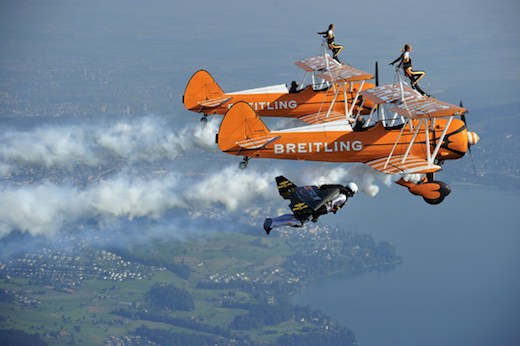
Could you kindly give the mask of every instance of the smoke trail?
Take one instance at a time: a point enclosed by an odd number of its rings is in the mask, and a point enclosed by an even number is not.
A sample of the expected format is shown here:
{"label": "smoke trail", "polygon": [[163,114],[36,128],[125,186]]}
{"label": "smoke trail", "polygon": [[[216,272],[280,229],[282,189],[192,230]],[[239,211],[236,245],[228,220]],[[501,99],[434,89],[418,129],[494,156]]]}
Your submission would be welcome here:
{"label": "smoke trail", "polygon": [[277,196],[272,174],[254,172],[253,170],[243,171],[228,167],[201,179],[187,178],[181,175],[169,174],[161,177],[139,178],[124,174],[120,174],[107,180],[80,189],[76,187],[46,183],[16,187],[0,187],[0,238],[15,230],[36,235],[52,235],[66,225],[70,225],[83,220],[94,220],[99,224],[116,219],[132,220],[136,218],[158,219],[173,209],[185,216],[196,211],[201,216],[210,218],[214,215],[228,214],[225,218],[246,217],[258,212],[254,207],[255,203],[260,205]]}
{"label": "smoke trail", "polygon": [[276,188],[274,182],[274,177],[278,172],[260,174],[249,170],[239,170],[234,167],[229,167],[216,174],[212,175],[197,184],[194,188],[189,190],[184,196],[190,201],[204,207],[221,204],[228,210],[234,211],[241,205],[248,205],[259,198],[267,200],[276,196]]}
{"label": "smoke trail", "polygon": [[338,167],[331,170],[315,170],[305,173],[306,180],[310,181],[312,184],[319,185],[330,183],[346,184],[349,182],[355,182],[361,191],[372,197],[374,197],[379,191],[379,186],[374,183],[379,181],[388,186],[390,186],[392,181],[392,176],[384,174],[375,170],[368,166],[364,165],[356,165],[348,169],[344,169],[343,167]]}
{"label": "smoke trail", "polygon": [[[50,176],[46,176],[47,181],[34,180],[31,184],[17,185],[11,183],[0,185],[0,238],[17,231],[33,235],[51,236],[65,227],[87,222],[103,227],[111,227],[119,222],[135,222],[140,220],[160,222],[162,218],[183,228],[202,222],[208,222],[207,227],[222,228],[235,224],[253,224],[274,212],[287,213],[286,203],[279,198],[274,180],[279,171],[256,171],[252,168],[238,171],[237,166],[220,168],[211,160],[212,168],[199,169],[201,165],[207,166],[207,162],[191,160],[179,166],[182,173],[168,173],[163,169],[152,172],[149,163],[172,164],[178,165],[180,155],[193,155],[197,150],[216,151],[214,136],[218,129],[219,119],[212,117],[204,127],[198,123],[174,130],[168,119],[156,117],[139,117],[107,122],[38,128],[27,131],[9,131],[0,135],[3,145],[0,149],[0,174],[7,175],[14,172],[22,172],[30,167],[69,169],[79,164],[91,167],[105,166],[111,174],[101,175],[96,179],[86,179],[79,184],[65,183],[59,179],[50,183]],[[351,168],[315,169],[311,172],[292,170],[293,174],[283,173],[300,185],[356,182],[362,191],[372,196],[378,193],[377,180],[389,185],[390,177],[361,165]],[[193,162],[198,165],[195,169],[196,175],[183,171],[187,165],[193,166]],[[146,164],[140,170],[131,165],[139,162]],[[87,171],[77,170],[73,174],[88,175]],[[115,169],[114,161],[121,162]]]}
{"label": "smoke trail", "polygon": [[171,160],[196,148],[206,151],[213,151],[217,149],[214,143],[215,134],[218,130],[219,119],[211,118],[206,125],[194,124],[177,131],[164,118],[154,117],[141,117],[121,120],[115,123],[101,124],[87,124],[39,128],[28,131],[10,131],[0,135],[0,140],[3,144],[0,148],[0,174],[3,176],[28,166],[37,166],[69,169],[75,165],[96,166],[102,164],[109,164],[116,160],[131,162],[143,161],[153,162],[165,159]]}

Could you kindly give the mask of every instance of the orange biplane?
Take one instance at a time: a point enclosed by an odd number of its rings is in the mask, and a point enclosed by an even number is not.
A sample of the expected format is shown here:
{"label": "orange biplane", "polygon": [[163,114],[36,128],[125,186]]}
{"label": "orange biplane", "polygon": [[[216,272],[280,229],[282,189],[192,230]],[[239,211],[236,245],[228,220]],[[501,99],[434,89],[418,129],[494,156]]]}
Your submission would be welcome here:
{"label": "orange biplane", "polygon": [[[334,121],[356,113],[367,114],[372,106],[368,101],[361,106],[362,100],[359,96],[359,91],[374,87],[374,85],[365,81],[372,79],[373,75],[359,70],[347,65],[342,65],[331,58],[327,53],[323,55],[301,60],[294,63],[306,72],[302,83],[289,89],[285,84],[227,93],[222,89],[208,72],[204,70],[197,71],[191,78],[186,87],[183,97],[185,108],[191,111],[203,114],[201,121],[205,121],[209,114],[224,114],[236,103],[242,101],[247,102],[260,116],[283,117],[294,117],[311,124]],[[310,74],[311,80],[309,84],[305,82]]]}
{"label": "orange biplane", "polygon": [[[466,109],[440,101],[431,97],[424,97],[401,81],[399,83],[380,86],[360,91],[364,103],[371,103],[373,108],[367,113],[357,112],[352,123],[343,116],[343,119],[276,131],[269,130],[252,107],[246,102],[237,103],[230,108],[223,118],[217,138],[218,146],[223,152],[244,157],[240,168],[246,168],[249,158],[263,158],[339,162],[361,162],[385,174],[401,174],[401,179],[397,183],[407,187],[412,194],[422,196],[427,203],[434,204],[441,203],[451,190],[446,183],[435,180],[434,173],[441,169],[441,164],[446,160],[455,160],[463,157],[471,145],[476,144],[479,139],[477,134],[467,130],[465,119]],[[411,174],[418,174],[420,179],[410,181]],[[342,77],[331,75],[332,80]]]}

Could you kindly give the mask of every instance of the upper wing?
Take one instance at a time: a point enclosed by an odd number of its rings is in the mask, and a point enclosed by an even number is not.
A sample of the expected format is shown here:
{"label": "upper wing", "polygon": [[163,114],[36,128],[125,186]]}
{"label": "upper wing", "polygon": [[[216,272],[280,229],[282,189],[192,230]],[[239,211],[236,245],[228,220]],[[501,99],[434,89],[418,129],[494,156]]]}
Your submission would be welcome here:
{"label": "upper wing", "polygon": [[360,94],[365,99],[377,104],[391,104],[394,106],[389,110],[408,118],[414,119],[421,118],[429,118],[450,116],[462,114],[467,110],[461,107],[440,101],[432,97],[423,97],[411,88],[405,85],[393,84],[391,85],[385,85],[361,91]]}
{"label": "upper wing", "polygon": [[327,54],[324,55],[312,57],[300,60],[295,62],[296,65],[301,68],[307,72],[319,71],[327,69],[334,66],[339,66],[340,64]]}
{"label": "upper wing", "polygon": [[412,100],[404,102],[401,102],[389,109],[401,115],[412,119],[425,118],[430,118],[451,116],[463,114],[466,110],[464,108],[440,101],[434,98],[429,97],[421,100]]}
{"label": "upper wing", "polygon": [[323,79],[329,82],[335,83],[342,82],[352,82],[373,79],[374,77],[373,75],[357,69],[351,66],[347,65],[337,65],[333,66],[324,72],[319,74],[318,73],[318,77]]}
{"label": "upper wing", "polygon": [[385,156],[381,158],[366,162],[364,163],[385,174],[409,174],[422,173],[422,174],[435,172],[441,169],[440,165],[429,164],[427,160],[409,154],[404,161],[405,157],[404,155],[397,155],[389,158]]}
{"label": "upper wing", "polygon": [[360,95],[362,95],[364,99],[366,99],[376,104],[392,103],[403,100],[419,99],[422,97],[411,88],[405,85],[400,86],[399,84],[388,84],[360,91]]}

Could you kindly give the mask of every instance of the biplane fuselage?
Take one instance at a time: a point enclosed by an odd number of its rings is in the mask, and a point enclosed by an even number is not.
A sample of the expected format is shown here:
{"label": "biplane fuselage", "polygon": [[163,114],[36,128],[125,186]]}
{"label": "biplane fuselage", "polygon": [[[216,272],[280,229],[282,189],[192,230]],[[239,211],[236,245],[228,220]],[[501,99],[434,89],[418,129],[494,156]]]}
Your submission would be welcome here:
{"label": "biplane fuselage", "polygon": [[[183,102],[186,109],[203,115],[216,114],[224,114],[237,102],[247,102],[260,116],[275,117],[294,117],[311,124],[326,121],[333,121],[337,119],[344,118],[347,113],[355,113],[368,114],[373,105],[370,101],[363,103],[361,99],[356,98],[358,92],[374,87],[374,85],[365,81],[373,76],[350,67],[348,71],[356,74],[348,84],[329,83],[323,82],[319,86],[308,85],[302,89],[291,93],[285,84],[227,93],[222,89],[208,72],[204,70],[199,70],[192,76],[187,85],[183,97]],[[300,62],[296,62],[306,68],[309,72],[313,70]],[[324,57],[315,57],[314,59],[320,58],[323,64]]]}
{"label": "biplane fuselage", "polygon": [[[448,122],[444,119],[436,119],[434,129],[430,130],[427,138],[425,129],[419,129],[413,144],[408,150],[408,145],[412,140],[417,128],[385,127],[381,122],[371,127],[355,131],[345,120],[278,131],[269,131],[257,116],[250,112],[251,118],[241,121],[244,112],[248,112],[247,107],[239,105],[244,107],[233,109],[237,115],[238,120],[231,114],[226,115],[221,125],[221,130],[218,136],[218,143],[221,150],[226,153],[254,158],[263,158],[337,162],[359,162],[366,163],[383,157],[387,158],[397,142],[392,156],[404,156],[409,149],[409,155],[421,158],[425,158],[427,154],[426,146],[427,140],[432,152]],[[437,154],[437,158],[442,160],[459,159],[466,153],[468,146],[468,136],[465,124],[461,120],[453,119]],[[250,145],[245,141],[244,126],[251,130],[250,138],[269,138],[269,143],[258,148],[254,144]],[[225,131],[233,126],[237,131]],[[411,124],[417,126],[418,119]],[[234,126],[228,124],[235,122]]]}
{"label": "biplane fuselage", "polygon": [[217,138],[218,145],[222,152],[247,158],[261,158],[335,162],[355,162],[364,163],[385,174],[399,174],[403,175],[414,174],[430,175],[428,180],[424,180],[420,185],[403,181],[397,182],[409,188],[410,192],[421,196],[430,204],[439,204],[450,191],[448,184],[433,180],[433,173],[441,169],[440,164],[446,160],[455,160],[464,156],[472,142],[478,141],[478,135],[468,131],[463,120],[451,118],[410,119],[397,127],[386,127],[384,122],[376,122],[373,126],[353,128],[346,119],[277,131],[270,131],[250,106],[243,102],[235,105],[227,112],[222,121]]}

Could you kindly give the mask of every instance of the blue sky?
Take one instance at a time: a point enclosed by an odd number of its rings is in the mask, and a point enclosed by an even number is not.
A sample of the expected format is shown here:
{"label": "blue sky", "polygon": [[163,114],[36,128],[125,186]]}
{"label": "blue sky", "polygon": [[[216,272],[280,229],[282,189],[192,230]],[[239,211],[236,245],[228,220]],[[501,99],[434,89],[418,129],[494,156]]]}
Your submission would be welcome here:
{"label": "blue sky", "polygon": [[397,56],[404,43],[414,44],[414,66],[429,73],[422,84],[439,98],[454,102],[463,98],[469,106],[480,107],[519,101],[520,73],[520,4],[515,0],[497,1],[470,0],[456,1],[335,1],[240,1],[236,0],[171,2],[165,0],[139,1],[135,0],[93,1],[9,1],[2,1],[0,16],[0,51],[5,58],[48,55],[42,42],[52,41],[61,45],[56,54],[68,54],[116,63],[119,58],[125,61],[146,61],[146,53],[150,62],[169,62],[179,73],[174,77],[180,93],[192,72],[203,67],[216,74],[224,88],[235,90],[290,81],[300,74],[292,62],[319,52],[320,39],[316,32],[324,30],[331,21],[336,24],[336,40],[345,46],[342,58],[358,68],[372,72],[375,60],[381,62],[381,82],[393,80],[393,70],[386,65]]}
{"label": "blue sky", "polygon": [[[91,166],[108,164],[114,157],[125,162],[104,188],[118,192],[125,186],[140,191],[148,183],[159,188],[165,183],[174,195],[180,193],[179,176],[166,176],[158,185],[142,179],[142,171],[135,168],[144,157],[145,166],[165,160],[174,172],[182,172],[182,167],[207,172],[206,184],[216,177],[227,179],[235,173],[223,170],[209,170],[205,160],[214,160],[219,169],[228,165],[236,166],[237,158],[217,153],[213,143],[214,133],[189,136],[194,131],[198,131],[198,116],[186,111],[180,101],[189,77],[198,69],[205,68],[213,74],[223,88],[230,91],[289,82],[304,76],[293,61],[319,54],[321,39],[316,33],[335,22],[337,41],[345,46],[341,59],[360,69],[372,72],[375,60],[380,62],[381,82],[393,82],[394,70],[387,64],[399,55],[404,42],[413,44],[414,67],[428,72],[422,86],[441,100],[458,104],[461,99],[469,110],[520,103],[520,5],[515,1],[368,1],[360,2],[330,1],[325,4],[313,1],[241,1],[237,0],[174,2],[164,0],[142,1],[133,0],[93,1],[66,0],[46,1],[27,0],[23,1],[7,0],[0,5],[0,71],[8,76],[0,86],[0,91],[33,101],[40,94],[17,84],[19,77],[34,74],[36,83],[61,68],[72,69],[79,64],[87,70],[110,75],[110,83],[96,85],[94,90],[84,87],[83,68],[65,82],[76,96],[92,91],[108,97],[106,102],[114,102],[109,94],[122,88],[131,95],[136,91],[165,92],[170,111],[160,115],[153,109],[137,112],[138,119],[122,119],[100,116],[84,121],[72,117],[41,126],[37,121],[22,131],[4,131],[0,170],[4,174],[25,170],[32,165],[47,169],[70,170],[74,162]],[[61,183],[51,185],[43,175],[30,186],[2,191],[20,202],[19,219],[12,219],[16,213],[8,212],[3,217],[5,234],[14,225],[23,225],[25,196],[44,196],[51,191],[83,199],[95,208],[87,208],[76,203],[60,203],[41,211],[41,219],[26,227],[48,222],[47,232],[84,217],[134,217],[144,215],[156,218],[177,205],[169,194],[150,200],[158,209],[132,204],[115,211],[96,185],[79,188]],[[271,178],[263,174],[273,168],[293,167],[291,163],[260,160],[247,172],[265,185],[257,186],[258,196],[269,200],[275,193],[267,192]],[[318,164],[296,165],[303,180],[316,181],[317,177],[307,172]],[[215,197],[210,207],[229,206]],[[335,174],[328,165],[322,172],[330,179]],[[339,176],[345,179],[346,171],[339,166]],[[60,99],[60,88],[51,97]],[[188,148],[210,152],[191,153]],[[17,64],[28,68],[11,70]],[[185,199],[191,196],[189,192],[182,192]]]}
{"label": "blue sky", "polygon": [[[238,158],[224,155],[216,150],[213,140],[218,123],[212,120],[206,129],[200,127],[197,116],[185,110],[180,101],[187,81],[196,70],[204,68],[211,72],[224,89],[230,91],[290,82],[303,76],[293,61],[320,53],[320,37],[315,33],[335,22],[337,42],[346,46],[340,58],[358,68],[372,73],[375,61],[380,61],[381,83],[393,82],[393,69],[387,64],[400,54],[400,48],[406,43],[412,43],[414,67],[428,72],[421,86],[441,100],[457,104],[461,98],[470,110],[500,106],[507,111],[520,104],[520,4],[517,0],[359,1],[205,0],[201,1],[139,0],[5,0],[0,3],[0,78],[0,93],[37,98],[31,90],[21,91],[17,73],[31,75],[33,66],[43,66],[43,76],[64,63],[67,69],[73,61],[88,70],[115,71],[110,82],[134,90],[168,91],[169,112],[162,114],[153,109],[128,117],[94,115],[88,119],[80,119],[71,114],[65,119],[26,121],[27,126],[14,129],[13,119],[0,119],[2,147],[0,153],[0,238],[16,229],[47,235],[87,219],[108,230],[120,231],[124,242],[142,234],[143,222],[150,221],[145,236],[169,237],[176,231],[225,230],[238,231],[246,227],[255,227],[262,234],[261,224],[265,216],[288,212],[285,201],[279,199],[274,186],[274,175],[283,173],[300,184],[346,181],[354,176],[366,176],[363,171],[347,170],[344,166],[259,160],[252,162],[246,172],[236,170]],[[42,174],[23,184],[10,181],[10,176],[33,169],[37,172],[96,171],[97,167],[111,167],[100,180],[87,178],[79,184],[74,179],[58,181],[50,174]],[[344,220],[348,227],[366,223],[355,219],[355,210],[370,211],[385,207],[384,201],[363,196],[356,198],[337,220]],[[385,195],[404,199],[428,219],[432,208],[399,187],[384,190]],[[436,209],[436,216],[454,210],[466,216],[472,213],[454,195]],[[454,217],[446,224],[450,231],[467,232],[463,218]],[[83,75],[69,86],[81,95]],[[95,91],[102,94],[115,90],[99,84]],[[13,62],[28,68],[13,72]],[[514,141],[518,129],[511,128]],[[128,234],[133,225],[137,232]]]}

